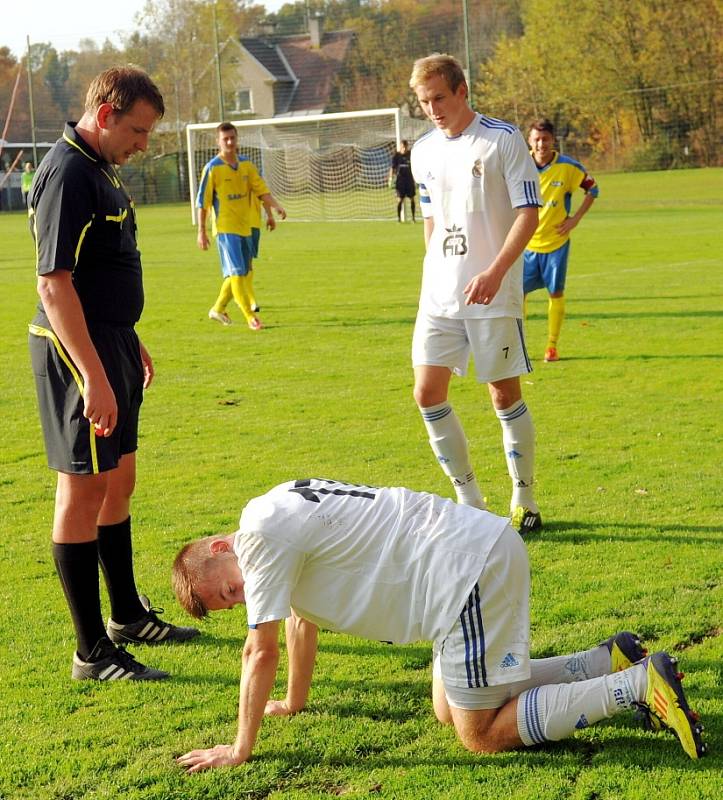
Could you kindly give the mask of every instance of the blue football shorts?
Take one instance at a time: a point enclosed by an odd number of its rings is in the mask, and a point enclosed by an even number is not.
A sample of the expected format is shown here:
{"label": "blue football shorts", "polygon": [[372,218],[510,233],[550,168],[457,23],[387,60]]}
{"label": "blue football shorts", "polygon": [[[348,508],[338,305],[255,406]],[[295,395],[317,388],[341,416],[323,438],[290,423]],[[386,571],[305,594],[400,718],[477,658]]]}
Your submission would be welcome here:
{"label": "blue football shorts", "polygon": [[236,276],[244,276],[248,274],[252,257],[252,248],[251,237],[225,233],[218,233],[217,242],[223,276],[226,278]]}
{"label": "blue football shorts", "polygon": [[250,251],[252,258],[257,258],[259,254],[260,228],[251,228],[251,236],[249,237]]}
{"label": "blue football shorts", "polygon": [[527,294],[538,289],[545,288],[552,294],[563,292],[565,287],[570,241],[569,239],[563,246],[549,253],[539,253],[529,250],[524,250],[524,263],[523,292]]}

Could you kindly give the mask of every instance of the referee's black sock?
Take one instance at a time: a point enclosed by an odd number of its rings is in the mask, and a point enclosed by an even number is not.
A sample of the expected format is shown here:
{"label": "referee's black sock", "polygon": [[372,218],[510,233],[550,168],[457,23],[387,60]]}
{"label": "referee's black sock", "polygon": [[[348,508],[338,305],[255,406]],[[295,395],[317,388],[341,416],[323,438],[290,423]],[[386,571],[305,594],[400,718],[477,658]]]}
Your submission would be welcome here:
{"label": "referee's black sock", "polygon": [[145,611],[139,600],[135,582],[132,558],[131,519],[129,516],[125,521],[111,525],[98,525],[98,549],[100,564],[105,578],[111,605],[111,617],[115,623],[126,624],[140,620]]}
{"label": "referee's black sock", "polygon": [[77,653],[85,661],[100,638],[106,635],[101,613],[98,568],[98,547],[96,541],[79,543],[53,543],[52,551],[55,564],[74,624],[77,642]]}

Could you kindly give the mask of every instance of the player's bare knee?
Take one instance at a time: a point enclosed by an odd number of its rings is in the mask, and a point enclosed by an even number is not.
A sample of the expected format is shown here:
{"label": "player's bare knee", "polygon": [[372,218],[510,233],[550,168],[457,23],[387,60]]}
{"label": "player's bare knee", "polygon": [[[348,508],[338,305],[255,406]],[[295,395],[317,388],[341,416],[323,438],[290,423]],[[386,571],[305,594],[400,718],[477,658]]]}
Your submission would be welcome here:
{"label": "player's bare knee", "polygon": [[488,733],[482,734],[478,733],[472,734],[468,732],[464,735],[457,731],[458,736],[463,746],[470,752],[481,754],[490,754],[504,751],[506,748],[495,736]]}
{"label": "player's bare knee", "polygon": [[490,724],[478,724],[468,719],[460,719],[455,714],[455,730],[462,745],[471,752],[480,753],[495,753],[505,749],[502,743],[496,733],[494,726]]}
{"label": "player's bare knee", "polygon": [[504,742],[500,736],[501,732],[498,722],[499,709],[491,709],[469,710],[451,707],[451,712],[456,733],[462,745],[471,752],[480,753],[494,753],[506,749]]}
{"label": "player's bare knee", "polygon": [[436,719],[443,725],[449,725],[453,724],[452,716],[448,705],[445,698],[444,702],[439,702],[436,696],[433,699],[433,707]]}
{"label": "player's bare knee", "polygon": [[426,408],[437,405],[444,402],[447,396],[446,390],[442,390],[437,386],[425,383],[415,384],[413,392],[414,400],[419,408]]}
{"label": "player's bare knee", "polygon": [[87,508],[92,515],[92,509],[97,510],[102,503],[106,492],[107,480],[105,473],[93,475],[73,475],[59,472],[56,496],[56,511],[61,511],[65,509],[75,509],[76,513],[82,509]]}
{"label": "player's bare knee", "polygon": [[504,409],[508,408],[521,399],[522,395],[518,379],[506,380],[488,384],[489,391],[493,406],[497,409]]}

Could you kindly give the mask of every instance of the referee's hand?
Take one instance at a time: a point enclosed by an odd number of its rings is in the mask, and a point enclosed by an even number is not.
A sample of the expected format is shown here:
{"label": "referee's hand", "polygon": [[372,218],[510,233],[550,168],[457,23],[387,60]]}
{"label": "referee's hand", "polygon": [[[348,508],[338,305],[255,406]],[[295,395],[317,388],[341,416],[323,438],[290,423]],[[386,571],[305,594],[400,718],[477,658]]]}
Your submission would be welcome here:
{"label": "referee's hand", "polygon": [[96,436],[109,437],[117,425],[117,405],[114,393],[105,375],[101,377],[87,379],[84,388],[84,415],[94,427]]}
{"label": "referee's hand", "polygon": [[140,352],[144,375],[143,389],[147,389],[154,379],[155,373],[153,362],[149,353],[141,341],[139,341]]}

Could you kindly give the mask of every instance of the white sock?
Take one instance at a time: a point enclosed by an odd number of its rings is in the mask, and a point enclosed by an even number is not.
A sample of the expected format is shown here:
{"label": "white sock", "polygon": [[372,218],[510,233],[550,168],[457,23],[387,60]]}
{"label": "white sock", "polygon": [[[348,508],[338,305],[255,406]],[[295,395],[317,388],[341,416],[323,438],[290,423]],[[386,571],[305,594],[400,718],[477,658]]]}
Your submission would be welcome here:
{"label": "white sock", "polygon": [[433,451],[444,472],[450,479],[455,489],[458,502],[485,510],[486,506],[471,467],[466,437],[459,421],[449,404],[445,402],[437,405],[420,409],[429,437],[429,441]]}
{"label": "white sock", "polygon": [[513,486],[513,492],[510,504],[511,512],[517,506],[523,506],[534,512],[540,511],[533,496],[533,487],[535,433],[531,415],[524,401],[521,399],[508,408],[495,410],[502,428],[503,444],[508,470]]}
{"label": "white sock", "polygon": [[578,682],[609,674],[611,670],[611,662],[610,653],[606,645],[601,645],[589,650],[567,655],[551,657],[543,659],[530,659],[531,674],[529,679],[510,684],[511,696],[516,696],[529,689],[540,686]]}
{"label": "white sock", "polygon": [[644,699],[647,682],[647,672],[644,664],[638,664],[626,670],[575,683],[539,686],[525,691],[518,696],[517,715],[518,734],[527,747],[547,741],[557,741],[571,735],[575,730],[587,727],[602,719],[611,717]]}

